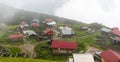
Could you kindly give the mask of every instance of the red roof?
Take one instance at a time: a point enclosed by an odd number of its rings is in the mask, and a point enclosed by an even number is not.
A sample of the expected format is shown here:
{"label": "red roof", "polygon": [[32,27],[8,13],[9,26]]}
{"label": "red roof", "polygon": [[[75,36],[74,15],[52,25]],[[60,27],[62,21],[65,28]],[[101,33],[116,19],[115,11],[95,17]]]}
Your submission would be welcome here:
{"label": "red roof", "polygon": [[120,33],[119,28],[115,27],[117,28],[113,28],[112,31],[112,33],[118,36],[120,36]]}
{"label": "red roof", "polygon": [[70,42],[69,40],[69,42],[57,40],[53,40],[52,43],[51,48],[56,48],[69,49],[77,49],[77,43],[75,42]]}
{"label": "red roof", "polygon": [[99,55],[104,59],[105,62],[116,62],[120,61],[120,54],[119,54],[116,52],[111,50],[107,50],[103,52]]}
{"label": "red roof", "polygon": [[12,39],[13,38],[20,38],[24,36],[23,34],[12,34],[8,37]]}
{"label": "red roof", "polygon": [[21,22],[20,25],[24,26],[26,23],[27,22]]}
{"label": "red roof", "polygon": [[53,30],[49,28],[45,28],[47,29],[44,31],[45,34],[52,35],[54,34]]}
{"label": "red roof", "polygon": [[45,23],[51,22],[53,20],[51,19],[47,19],[46,18]]}
{"label": "red roof", "polygon": [[32,23],[31,25],[34,27],[38,27],[40,25],[37,23]]}

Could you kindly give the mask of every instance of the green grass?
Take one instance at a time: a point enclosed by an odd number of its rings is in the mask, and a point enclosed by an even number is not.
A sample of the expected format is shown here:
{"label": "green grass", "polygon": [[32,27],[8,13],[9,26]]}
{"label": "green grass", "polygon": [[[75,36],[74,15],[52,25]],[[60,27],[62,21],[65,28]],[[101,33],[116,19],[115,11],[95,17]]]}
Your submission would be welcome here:
{"label": "green grass", "polygon": [[0,62],[62,62],[60,61],[54,61],[48,60],[36,59],[24,58],[10,58],[4,57],[0,57]]}

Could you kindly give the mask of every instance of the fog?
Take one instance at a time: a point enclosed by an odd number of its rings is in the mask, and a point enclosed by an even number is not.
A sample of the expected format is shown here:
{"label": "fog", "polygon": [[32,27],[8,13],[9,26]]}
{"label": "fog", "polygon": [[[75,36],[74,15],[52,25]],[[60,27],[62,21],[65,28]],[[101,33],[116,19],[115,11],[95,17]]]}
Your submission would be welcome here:
{"label": "fog", "polygon": [[80,21],[87,23],[97,22],[101,23],[110,27],[120,27],[119,21],[120,23],[120,16],[119,18],[120,14],[120,0],[71,0],[65,4],[60,8],[59,8],[56,10],[55,15],[62,17],[64,17]]}
{"label": "fog", "polygon": [[[56,15],[57,16],[71,19],[83,22],[88,23],[96,22],[101,23],[107,26],[112,27],[120,27],[119,23],[120,21],[120,16],[119,18],[120,14],[120,0],[0,0],[0,4],[1,3],[17,8],[25,10],[30,11],[41,13],[52,15]],[[13,15],[17,12],[15,11],[14,11],[11,13],[7,15]],[[10,16],[8,16],[6,16],[8,17]]]}
{"label": "fog", "polygon": [[17,8],[22,9],[29,11],[37,12],[46,14],[53,15],[55,10],[60,7],[66,2],[70,0],[0,0],[0,4],[1,3]]}

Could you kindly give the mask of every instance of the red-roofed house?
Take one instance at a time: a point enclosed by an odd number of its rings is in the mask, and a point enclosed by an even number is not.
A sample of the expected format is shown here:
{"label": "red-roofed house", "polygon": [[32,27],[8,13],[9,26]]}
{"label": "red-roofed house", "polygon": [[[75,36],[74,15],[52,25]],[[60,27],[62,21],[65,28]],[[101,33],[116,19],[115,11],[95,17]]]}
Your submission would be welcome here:
{"label": "red-roofed house", "polygon": [[39,24],[37,23],[32,23],[31,26],[35,28],[39,27]]}
{"label": "red-roofed house", "polygon": [[45,26],[46,27],[53,28],[56,24],[56,22],[51,19],[47,19],[44,21],[43,22]]}
{"label": "red-roofed house", "polygon": [[64,54],[70,54],[76,52],[77,48],[77,43],[76,42],[64,41],[57,40],[53,40],[51,46],[51,47],[53,50],[53,54],[59,53]]}
{"label": "red-roofed house", "polygon": [[26,23],[27,22],[20,22],[20,24],[18,24],[24,26]]}
{"label": "red-roofed house", "polygon": [[22,34],[11,34],[10,36],[9,34],[9,39],[13,41],[23,41],[23,39],[24,35]]}
{"label": "red-roofed house", "polygon": [[112,34],[116,35],[114,36],[119,36],[120,38],[120,33],[119,28],[115,27],[117,28],[113,28],[112,30]]}
{"label": "red-roofed house", "polygon": [[120,54],[117,53],[117,52],[110,50],[105,50],[107,51],[103,51],[100,55],[103,60],[103,62],[120,62]]}
{"label": "red-roofed house", "polygon": [[45,35],[52,36],[54,35],[54,31],[52,29],[48,28],[46,28],[46,30],[44,32]]}
{"label": "red-roofed house", "polygon": [[46,19],[45,22],[46,23],[54,21],[51,19]]}

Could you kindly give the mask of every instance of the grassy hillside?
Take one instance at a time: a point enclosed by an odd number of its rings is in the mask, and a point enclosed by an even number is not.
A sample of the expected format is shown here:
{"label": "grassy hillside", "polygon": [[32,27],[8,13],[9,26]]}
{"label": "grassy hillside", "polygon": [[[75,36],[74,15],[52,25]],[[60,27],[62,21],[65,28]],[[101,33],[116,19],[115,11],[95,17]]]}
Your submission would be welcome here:
{"label": "grassy hillside", "polygon": [[[45,60],[40,59],[36,59],[24,58],[12,58],[0,57],[0,62],[57,62],[57,61]],[[61,60],[60,62],[62,62]],[[59,62],[60,61],[58,61],[58,62]]]}

